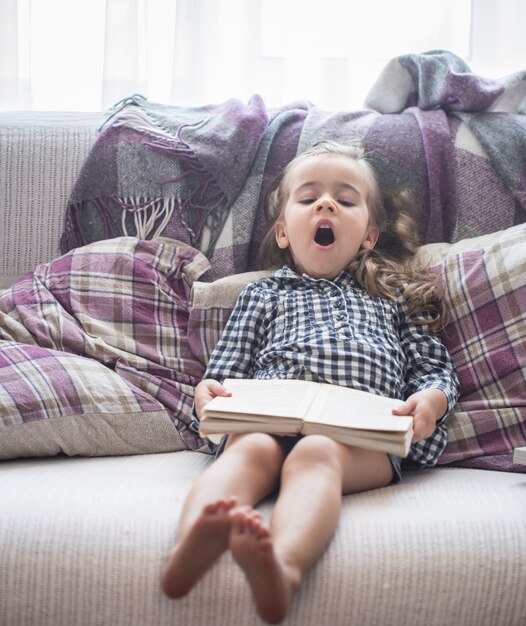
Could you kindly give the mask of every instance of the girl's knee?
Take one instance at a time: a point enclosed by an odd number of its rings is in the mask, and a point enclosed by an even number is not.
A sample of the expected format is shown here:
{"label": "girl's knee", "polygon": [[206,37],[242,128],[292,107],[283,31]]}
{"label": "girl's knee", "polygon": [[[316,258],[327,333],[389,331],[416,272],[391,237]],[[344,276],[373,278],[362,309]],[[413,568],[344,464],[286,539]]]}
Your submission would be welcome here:
{"label": "girl's knee", "polygon": [[341,465],[339,451],[340,444],[325,436],[321,435],[309,435],[299,440],[289,454],[284,463],[283,471],[307,468],[312,469],[319,468],[341,472]]}
{"label": "girl's knee", "polygon": [[282,464],[283,454],[282,448],[278,440],[273,436],[263,433],[246,433],[239,435],[234,435],[229,441],[225,450],[229,455],[236,454],[245,456],[251,463],[264,465],[272,467]]}

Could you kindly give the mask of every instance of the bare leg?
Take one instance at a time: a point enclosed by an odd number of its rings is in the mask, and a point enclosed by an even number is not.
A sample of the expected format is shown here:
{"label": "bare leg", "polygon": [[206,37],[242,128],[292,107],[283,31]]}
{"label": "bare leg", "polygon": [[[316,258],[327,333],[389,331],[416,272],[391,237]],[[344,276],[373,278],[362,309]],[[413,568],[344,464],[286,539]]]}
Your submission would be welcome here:
{"label": "bare leg", "polygon": [[174,599],[187,594],[195,584],[212,566],[227,548],[231,520],[229,513],[235,508],[247,504],[246,511],[252,511],[252,507],[276,487],[284,454],[278,441],[270,436],[259,434],[249,434],[232,438],[222,455],[201,475],[188,494],[182,512],[176,544],[168,556],[168,562],[163,576],[162,587],[165,593]]}
{"label": "bare leg", "polygon": [[200,578],[217,560],[225,549],[227,543],[231,522],[229,515],[230,511],[239,503],[236,497],[221,498],[205,506],[193,525],[188,531],[185,540],[177,544],[168,556],[168,564],[164,574],[163,583],[163,589],[171,598],[178,598],[186,595]]}
{"label": "bare leg", "polygon": [[243,570],[251,588],[258,613],[266,621],[273,624],[281,622],[286,616],[295,585],[293,580],[294,572],[287,572],[280,561],[276,557],[270,532],[261,519],[252,515],[253,511],[237,509],[233,511],[230,533],[229,546],[234,558]]}
{"label": "bare leg", "polygon": [[286,617],[292,597],[299,588],[304,573],[318,560],[333,534],[340,516],[342,493],[350,493],[387,485],[392,479],[392,470],[387,455],[344,446],[325,437],[311,436],[300,440],[289,454],[283,466],[281,489],[272,517],[270,531],[266,531],[261,521],[252,519],[247,511],[232,511],[233,520],[229,542],[233,555],[245,572],[260,616],[269,623],[278,623]]}

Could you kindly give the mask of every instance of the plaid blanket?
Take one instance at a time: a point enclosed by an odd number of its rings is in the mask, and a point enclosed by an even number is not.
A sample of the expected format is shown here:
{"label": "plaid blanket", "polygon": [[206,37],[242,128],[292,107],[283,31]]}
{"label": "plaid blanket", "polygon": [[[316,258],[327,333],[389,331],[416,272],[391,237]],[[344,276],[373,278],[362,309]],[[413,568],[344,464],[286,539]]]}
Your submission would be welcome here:
{"label": "plaid blanket", "polygon": [[260,97],[255,95],[246,105],[234,99],[219,105],[189,108],[153,104],[136,95],[120,103],[111,114],[82,169],[68,203],[62,245],[64,251],[101,239],[127,234],[149,239],[162,234],[181,240],[203,251],[212,263],[207,280],[258,268],[257,248],[269,225],[264,209],[264,199],[272,179],[296,153],[320,139],[362,140],[370,151],[383,187],[407,187],[415,197],[422,242],[453,241],[490,232],[526,221],[526,117],[526,72],[499,81],[480,78],[455,54],[440,52],[400,56],[388,64],[366,99],[368,109],[352,112],[326,112],[304,101],[268,111]]}

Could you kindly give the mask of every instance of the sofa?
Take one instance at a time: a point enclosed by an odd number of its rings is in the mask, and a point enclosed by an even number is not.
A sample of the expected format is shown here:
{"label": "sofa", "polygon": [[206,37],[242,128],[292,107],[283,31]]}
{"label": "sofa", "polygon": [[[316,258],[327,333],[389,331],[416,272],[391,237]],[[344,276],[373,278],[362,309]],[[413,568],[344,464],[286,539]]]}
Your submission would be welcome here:
{"label": "sofa", "polygon": [[[307,576],[284,625],[523,626],[526,622],[526,466],[514,462],[513,449],[526,445],[526,196],[521,175],[526,171],[525,76],[499,81],[480,80],[448,52],[400,57],[389,65],[369,95],[368,108],[358,112],[324,112],[305,102],[269,112],[257,96],[246,105],[235,101],[191,109],[154,105],[136,94],[106,113],[0,112],[0,256],[0,624],[8,626],[260,625],[243,574],[227,552],[187,597],[173,601],[162,594],[160,583],[166,555],[173,545],[183,501],[191,485],[213,460],[214,444],[200,436],[192,417],[192,395],[240,289],[263,272],[257,261],[257,246],[267,226],[262,197],[276,172],[300,149],[320,137],[359,138],[373,146],[380,175],[387,184],[409,187],[416,199],[423,244],[415,262],[433,272],[451,312],[444,336],[459,375],[462,395],[448,420],[449,441],[437,467],[407,469],[400,484],[343,498],[342,516],[332,542]],[[272,496],[259,505],[265,518],[272,510]]]}

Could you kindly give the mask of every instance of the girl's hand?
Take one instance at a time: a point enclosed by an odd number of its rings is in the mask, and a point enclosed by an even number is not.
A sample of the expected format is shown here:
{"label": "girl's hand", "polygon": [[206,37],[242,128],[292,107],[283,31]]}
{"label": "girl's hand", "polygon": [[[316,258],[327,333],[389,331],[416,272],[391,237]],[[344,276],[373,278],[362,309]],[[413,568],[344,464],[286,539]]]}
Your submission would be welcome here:
{"label": "girl's hand", "polygon": [[203,409],[215,396],[232,396],[231,392],[224,387],[221,383],[213,379],[204,379],[196,386],[194,400],[196,415],[200,418]]}
{"label": "girl's hand", "polygon": [[447,409],[447,398],[444,392],[439,389],[425,389],[410,396],[399,408],[392,411],[394,415],[412,415],[414,420],[413,429],[413,436],[412,443],[430,437],[433,433],[436,427],[436,423],[445,413]]}

